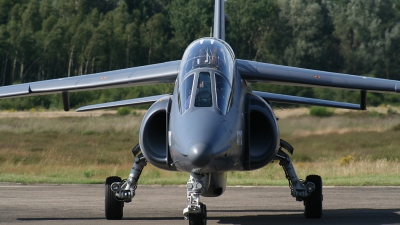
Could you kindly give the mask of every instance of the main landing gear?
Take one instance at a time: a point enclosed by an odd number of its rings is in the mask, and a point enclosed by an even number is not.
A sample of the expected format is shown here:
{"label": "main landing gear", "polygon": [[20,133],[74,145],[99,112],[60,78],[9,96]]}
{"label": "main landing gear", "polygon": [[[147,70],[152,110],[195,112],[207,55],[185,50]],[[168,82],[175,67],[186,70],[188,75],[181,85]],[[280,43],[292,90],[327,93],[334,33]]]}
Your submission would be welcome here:
{"label": "main landing gear", "polygon": [[305,208],[304,214],[306,218],[321,218],[322,214],[322,203],[323,199],[322,190],[322,180],[320,176],[316,175],[308,175],[305,181],[299,180],[296,173],[290,158],[283,150],[285,150],[291,154],[293,154],[293,148],[290,144],[283,140],[281,140],[280,144],[280,148],[277,153],[276,157],[280,162],[279,164],[282,166],[287,178],[289,182],[289,186],[291,190],[291,195],[296,198],[297,201],[303,201]]}
{"label": "main landing gear", "polygon": [[137,187],[137,182],[143,169],[147,164],[146,160],[141,152],[140,148],[138,143],[132,150],[133,155],[136,157],[128,179],[123,181],[122,181],[120,177],[107,177],[105,185],[105,215],[107,220],[118,220],[122,219],[123,215],[123,211],[124,203],[129,203],[135,195],[135,191]]}
{"label": "main landing gear", "polygon": [[[124,203],[129,203],[135,195],[138,180],[143,169],[147,164],[146,160],[141,152],[139,145],[136,145],[131,151],[136,158],[129,176],[128,180],[121,180],[121,178],[113,176],[106,179],[105,188],[105,214],[107,220],[122,220]],[[188,206],[183,210],[184,218],[189,221],[189,225],[206,225],[207,221],[207,212],[206,205],[200,202],[200,195],[208,188],[210,176],[201,174],[195,171],[190,174],[190,178],[187,184],[187,197],[189,202]]]}
{"label": "main landing gear", "polygon": [[[291,194],[298,201],[303,201],[305,208],[305,218],[320,218],[322,215],[322,203],[323,199],[322,190],[322,180],[320,176],[316,175],[308,175],[305,181],[299,180],[296,173],[290,158],[288,154],[283,151],[285,150],[293,155],[293,147],[287,142],[281,140],[279,149],[276,156],[276,160],[279,160],[289,182],[289,186],[291,190]],[[146,160],[141,152],[139,145],[137,145],[131,150],[136,158],[132,168],[128,180],[123,180],[119,177],[112,176],[107,178],[105,184],[105,213],[107,220],[122,220],[124,203],[129,203],[135,195],[135,191],[137,187],[137,183],[143,169],[147,164]],[[189,225],[206,225],[207,221],[207,210],[206,205],[200,202],[200,195],[206,190],[210,184],[210,177],[206,174],[201,174],[200,171],[191,171],[190,178],[187,184],[187,196],[189,204],[183,211],[184,218],[189,221]]]}

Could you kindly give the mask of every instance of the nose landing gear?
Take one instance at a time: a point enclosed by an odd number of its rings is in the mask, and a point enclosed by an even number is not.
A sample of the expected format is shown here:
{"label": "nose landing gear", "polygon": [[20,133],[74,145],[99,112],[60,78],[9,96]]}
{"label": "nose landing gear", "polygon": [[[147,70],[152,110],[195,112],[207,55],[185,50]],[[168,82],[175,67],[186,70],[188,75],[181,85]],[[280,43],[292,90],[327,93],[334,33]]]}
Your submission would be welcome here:
{"label": "nose landing gear", "polygon": [[189,220],[189,225],[206,225],[207,221],[207,212],[206,205],[200,202],[200,196],[202,192],[206,189],[208,185],[207,178],[209,176],[204,176],[201,174],[193,173],[193,171],[190,175],[190,179],[187,183],[187,196],[189,204],[183,211],[183,213],[185,220]]}

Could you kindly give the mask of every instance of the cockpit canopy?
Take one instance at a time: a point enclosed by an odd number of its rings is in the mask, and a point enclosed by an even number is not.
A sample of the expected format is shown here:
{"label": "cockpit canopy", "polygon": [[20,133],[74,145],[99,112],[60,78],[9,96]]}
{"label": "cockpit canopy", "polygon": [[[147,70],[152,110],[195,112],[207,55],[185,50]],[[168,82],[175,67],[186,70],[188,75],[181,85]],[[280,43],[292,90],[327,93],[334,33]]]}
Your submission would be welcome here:
{"label": "cockpit canopy", "polygon": [[211,107],[215,106],[224,114],[228,113],[232,99],[232,88],[234,76],[234,56],[230,46],[221,41],[213,38],[202,38],[190,44],[185,52],[181,63],[180,72],[178,77],[179,87],[178,102],[181,113],[183,113],[191,107]]}
{"label": "cockpit canopy", "polygon": [[190,44],[186,50],[183,56],[181,63],[179,77],[181,83],[187,74],[193,70],[200,68],[212,68],[219,71],[223,76],[225,76],[232,86],[234,67],[234,56],[233,52],[230,47],[230,46],[219,40],[212,38],[203,38],[195,41]]}

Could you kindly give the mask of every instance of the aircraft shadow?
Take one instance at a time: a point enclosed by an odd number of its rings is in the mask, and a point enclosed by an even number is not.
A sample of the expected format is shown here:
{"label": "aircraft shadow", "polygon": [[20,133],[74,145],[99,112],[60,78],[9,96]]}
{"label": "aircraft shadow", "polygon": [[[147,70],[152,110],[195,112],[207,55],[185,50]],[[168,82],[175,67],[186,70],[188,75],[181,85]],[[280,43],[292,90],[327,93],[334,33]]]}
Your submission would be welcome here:
{"label": "aircraft shadow", "polygon": [[53,217],[50,217],[46,218],[19,218],[16,220],[21,221],[54,221],[76,221],[80,220],[85,221],[103,220],[104,218],[105,217],[101,218],[100,217],[96,218],[61,218]]}
{"label": "aircraft shadow", "polygon": [[[207,212],[228,213],[235,213],[239,215],[219,216],[209,216],[208,221],[215,221],[219,224],[252,225],[278,224],[282,225],[286,224],[307,225],[313,224],[324,225],[336,224],[347,225],[379,225],[383,224],[400,225],[400,209],[373,209],[364,208],[360,209],[350,209],[324,210],[324,214],[321,219],[308,219],[304,218],[303,212],[299,210],[210,210]],[[16,220],[23,221],[81,221],[104,220],[104,217],[92,218],[61,218],[49,217],[47,218],[19,218]],[[125,218],[122,220],[141,221],[182,221],[183,217],[147,217]],[[253,214],[255,213],[259,215],[242,215],[245,214]]]}
{"label": "aircraft shadow", "polygon": [[[78,218],[79,217],[63,218],[50,217],[46,218],[19,218],[16,220],[21,221],[90,221],[101,220],[105,220],[105,217],[89,218],[82,218],[84,217]],[[164,221],[183,220],[183,216],[179,216],[181,217],[139,217],[133,218],[129,217],[125,217],[121,220],[144,221]]]}
{"label": "aircraft shadow", "polygon": [[286,224],[307,225],[311,224],[326,225],[334,224],[349,225],[383,225],[381,224],[400,225],[400,209],[373,209],[363,208],[361,209],[349,209],[325,210],[321,219],[306,219],[304,216],[303,211],[289,210],[228,210],[210,210],[210,212],[225,212],[250,213],[258,212],[265,215],[251,215],[223,217],[207,217],[211,220],[217,220],[219,224],[251,225],[279,224],[282,225]]}

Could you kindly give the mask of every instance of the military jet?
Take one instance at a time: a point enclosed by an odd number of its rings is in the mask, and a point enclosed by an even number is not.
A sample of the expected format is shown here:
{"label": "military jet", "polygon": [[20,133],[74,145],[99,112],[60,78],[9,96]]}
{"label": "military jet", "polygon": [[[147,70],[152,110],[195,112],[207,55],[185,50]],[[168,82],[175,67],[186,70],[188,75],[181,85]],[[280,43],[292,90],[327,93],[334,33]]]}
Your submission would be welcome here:
{"label": "military jet", "polygon": [[[108,220],[122,220],[124,203],[132,202],[141,172],[148,162],[163,170],[189,172],[189,179],[186,185],[188,204],[183,210],[183,216],[192,225],[204,225],[207,221],[207,206],[200,201],[200,197],[218,197],[226,191],[227,171],[246,171],[259,169],[275,160],[279,161],[289,182],[291,194],[297,201],[303,201],[305,208],[305,218],[320,218],[322,214],[322,178],[317,175],[308,175],[304,181],[299,179],[292,164],[290,156],[293,152],[293,147],[285,141],[280,139],[277,119],[271,107],[271,102],[277,102],[323,106],[359,110],[366,110],[367,91],[400,93],[400,82],[398,81],[327,72],[291,67],[238,59],[225,39],[225,23],[224,0],[215,0],[214,24],[212,37],[206,37],[193,41],[186,49],[181,60],[82,76],[50,80],[0,87],[0,98],[18,97],[60,93],[65,111],[69,110],[69,92],[97,89],[168,83],[175,83],[174,93],[87,106],[76,110],[83,111],[152,103],[141,123],[139,142],[132,150],[135,160],[128,178],[124,181],[119,177],[108,177],[105,182],[105,215]],[[340,88],[360,91],[360,103],[356,104],[253,91],[248,85],[255,82],[278,84]]]}

